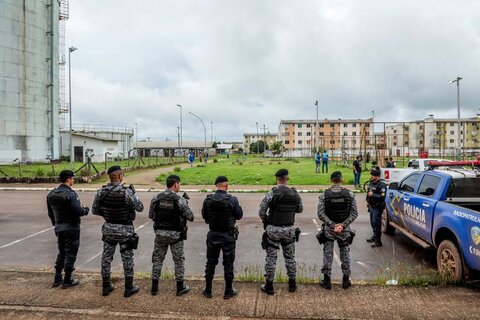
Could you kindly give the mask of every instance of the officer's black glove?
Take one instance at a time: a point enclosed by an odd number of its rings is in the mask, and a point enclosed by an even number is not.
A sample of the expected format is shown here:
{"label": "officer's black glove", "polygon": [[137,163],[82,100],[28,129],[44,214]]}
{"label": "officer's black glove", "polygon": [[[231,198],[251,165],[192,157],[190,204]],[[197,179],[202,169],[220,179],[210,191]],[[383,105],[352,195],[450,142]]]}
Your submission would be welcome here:
{"label": "officer's black glove", "polygon": [[128,188],[133,192],[134,195],[136,192],[135,188],[133,184],[130,184]]}
{"label": "officer's black glove", "polygon": [[90,210],[90,208],[88,207],[83,207],[84,211],[84,216],[87,216]]}
{"label": "officer's black glove", "polygon": [[190,197],[189,196],[185,191],[182,196],[185,200],[190,200]]}

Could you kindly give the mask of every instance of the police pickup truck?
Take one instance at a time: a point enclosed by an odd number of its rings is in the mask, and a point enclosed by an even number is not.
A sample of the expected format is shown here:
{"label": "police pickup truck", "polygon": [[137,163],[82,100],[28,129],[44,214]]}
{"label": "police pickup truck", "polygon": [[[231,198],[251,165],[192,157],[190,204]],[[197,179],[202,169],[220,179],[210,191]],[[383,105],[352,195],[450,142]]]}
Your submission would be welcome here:
{"label": "police pickup truck", "polygon": [[[382,231],[387,234],[393,234],[396,229],[424,248],[433,247],[437,249],[437,265],[440,272],[450,276],[452,280],[471,280],[478,277],[480,269],[480,177],[477,171],[464,169],[468,166],[479,166],[480,162],[460,162],[452,163],[432,162],[431,170],[411,173],[399,182],[390,183],[386,197],[386,210],[382,217]],[[445,170],[437,170],[437,168],[448,165]]]}

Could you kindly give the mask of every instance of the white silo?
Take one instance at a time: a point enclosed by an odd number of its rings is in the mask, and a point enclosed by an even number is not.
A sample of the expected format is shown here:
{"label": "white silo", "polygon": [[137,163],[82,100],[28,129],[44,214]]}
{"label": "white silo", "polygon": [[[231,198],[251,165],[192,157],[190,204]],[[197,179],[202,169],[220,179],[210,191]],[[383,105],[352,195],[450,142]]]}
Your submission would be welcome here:
{"label": "white silo", "polygon": [[59,0],[0,0],[0,162],[10,162],[16,158],[26,161],[44,161],[48,156],[54,159],[59,157],[58,146],[58,32]]}

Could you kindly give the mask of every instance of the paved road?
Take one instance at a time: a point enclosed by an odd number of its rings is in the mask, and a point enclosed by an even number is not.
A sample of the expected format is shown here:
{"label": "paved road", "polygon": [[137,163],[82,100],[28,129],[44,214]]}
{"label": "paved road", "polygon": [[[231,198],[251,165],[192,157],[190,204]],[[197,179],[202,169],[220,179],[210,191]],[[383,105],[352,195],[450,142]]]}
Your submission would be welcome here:
{"label": "paved road", "polygon": [[[33,268],[52,268],[56,253],[56,239],[46,212],[45,199],[47,191],[0,191],[0,268],[28,269]],[[351,249],[352,257],[352,276],[355,280],[374,278],[384,269],[398,267],[402,268],[420,265],[430,267],[434,265],[435,255],[432,250],[424,250],[397,232],[393,237],[384,236],[384,246],[379,249],[371,249],[364,240],[371,235],[366,205],[362,195],[357,195],[360,214],[352,227],[357,230],[357,237]],[[236,271],[241,274],[246,267],[257,268],[263,274],[264,252],[259,245],[263,229],[257,214],[259,204],[263,195],[259,193],[242,193],[237,195],[244,210],[245,216],[239,223],[241,233],[237,248]],[[302,236],[297,246],[297,259],[300,273],[309,277],[317,276],[322,263],[321,249],[316,240],[315,235],[320,224],[316,216],[317,194],[301,194],[305,206],[304,213],[297,215],[297,224],[302,230]],[[190,224],[188,238],[185,245],[186,255],[186,274],[192,276],[203,276],[206,249],[205,242],[207,226],[201,219],[200,207],[206,193],[192,193],[190,203],[196,217],[195,221]],[[81,245],[76,264],[77,270],[90,271],[99,271],[102,245],[100,231],[103,220],[96,216],[90,215],[82,219]],[[136,271],[150,272],[151,268],[151,256],[153,245],[153,228],[147,214],[150,201],[154,194],[140,191],[139,196],[145,204],[145,212],[137,215],[135,225],[141,241],[135,255]],[[91,206],[94,192],[80,192],[80,198],[85,205]],[[333,278],[341,278],[339,259],[335,258]],[[121,260],[117,251],[113,265],[113,271],[121,271]],[[171,256],[169,252],[166,259],[166,266],[172,270]],[[217,274],[221,274],[221,263],[217,269]],[[280,261],[283,267],[283,257]]]}

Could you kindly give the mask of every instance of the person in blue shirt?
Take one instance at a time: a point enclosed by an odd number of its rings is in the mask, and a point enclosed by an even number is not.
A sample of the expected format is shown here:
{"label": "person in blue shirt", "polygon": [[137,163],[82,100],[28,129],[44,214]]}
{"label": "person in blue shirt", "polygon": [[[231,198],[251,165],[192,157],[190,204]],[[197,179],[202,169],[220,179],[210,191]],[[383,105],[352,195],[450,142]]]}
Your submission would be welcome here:
{"label": "person in blue shirt", "polygon": [[322,172],[323,174],[325,169],[325,173],[328,173],[328,161],[329,157],[327,152],[328,151],[324,150],[321,157],[322,163]]}
{"label": "person in blue shirt", "polygon": [[315,162],[316,166],[315,171],[317,173],[319,173],[320,169],[320,153],[318,152],[316,152],[315,157]]}
{"label": "person in blue shirt", "polygon": [[195,157],[193,152],[191,151],[188,156],[188,163],[192,164],[190,165],[193,166],[193,164]]}

